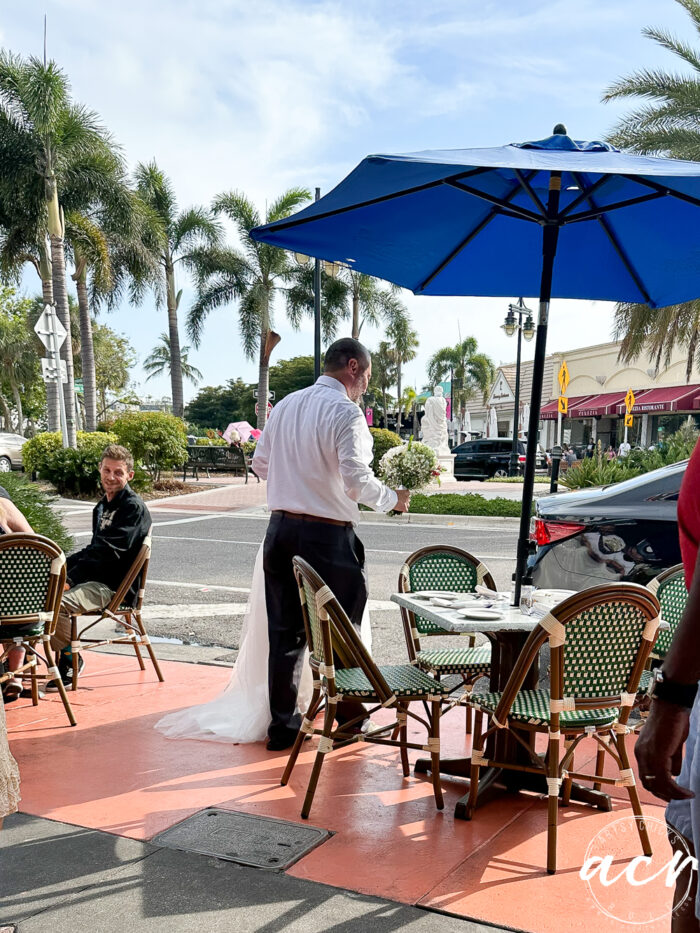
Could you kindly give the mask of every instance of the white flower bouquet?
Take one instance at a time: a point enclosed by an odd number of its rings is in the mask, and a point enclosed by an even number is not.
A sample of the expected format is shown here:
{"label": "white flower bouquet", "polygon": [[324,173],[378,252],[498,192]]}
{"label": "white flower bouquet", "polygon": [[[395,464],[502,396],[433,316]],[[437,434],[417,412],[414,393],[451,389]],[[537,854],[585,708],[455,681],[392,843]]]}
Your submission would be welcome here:
{"label": "white flower bouquet", "polygon": [[391,448],[382,456],[379,466],[379,474],[382,481],[392,488],[405,488],[413,492],[420,490],[436,479],[439,483],[440,471],[437,456],[434,450],[427,445],[410,439],[407,444]]}

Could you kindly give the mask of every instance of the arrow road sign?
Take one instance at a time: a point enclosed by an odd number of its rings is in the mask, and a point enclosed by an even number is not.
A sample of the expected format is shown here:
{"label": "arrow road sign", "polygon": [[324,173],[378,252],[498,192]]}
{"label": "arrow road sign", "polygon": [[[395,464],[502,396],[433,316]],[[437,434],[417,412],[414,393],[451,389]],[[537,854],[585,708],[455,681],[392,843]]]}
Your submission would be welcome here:
{"label": "arrow road sign", "polygon": [[635,402],[635,396],[631,388],[627,392],[625,399],[626,408],[628,415],[634,406]]}
{"label": "arrow road sign", "polygon": [[560,396],[558,400],[558,413],[566,415],[568,411],[568,399],[564,396]]}
{"label": "arrow road sign", "polygon": [[560,389],[560,395],[565,395],[570,380],[568,368],[566,362],[563,361],[558,374],[558,378]]}
{"label": "arrow road sign", "polygon": [[[44,309],[35,326],[34,329],[45,347],[49,350],[57,349],[61,347],[66,338],[67,334],[66,330],[57,316],[54,309],[49,305],[45,305]],[[55,338],[55,345],[52,346],[52,334]]]}
{"label": "arrow road sign", "polygon": [[[275,397],[275,392],[273,391],[269,391],[268,394],[268,398],[270,401],[274,401]],[[255,388],[253,394],[256,399],[259,398],[259,392],[258,388]]]}
{"label": "arrow road sign", "polygon": [[[56,370],[55,363],[51,360],[43,358],[40,360],[42,368],[42,380],[47,383],[54,381],[56,377]],[[67,383],[67,377],[66,362],[60,359],[61,381],[63,383]]]}

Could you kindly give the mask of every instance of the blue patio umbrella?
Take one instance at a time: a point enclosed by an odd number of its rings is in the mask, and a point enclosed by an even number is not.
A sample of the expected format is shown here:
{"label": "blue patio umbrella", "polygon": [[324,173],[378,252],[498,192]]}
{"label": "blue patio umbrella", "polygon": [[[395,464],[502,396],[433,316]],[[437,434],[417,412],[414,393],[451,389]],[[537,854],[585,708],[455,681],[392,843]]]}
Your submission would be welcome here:
{"label": "blue patio umbrella", "polygon": [[[621,152],[606,143],[575,141],[560,124],[547,139],[484,149],[438,150],[399,155],[369,155],[330,193],[290,218],[252,230],[253,239],[327,260],[339,261],[356,270],[391,281],[420,295],[540,296],[528,437],[538,436],[550,297],[638,302],[660,307],[700,297],[700,163],[639,156]],[[527,559],[530,514],[534,482],[536,444],[528,444],[516,569],[516,600]]]}

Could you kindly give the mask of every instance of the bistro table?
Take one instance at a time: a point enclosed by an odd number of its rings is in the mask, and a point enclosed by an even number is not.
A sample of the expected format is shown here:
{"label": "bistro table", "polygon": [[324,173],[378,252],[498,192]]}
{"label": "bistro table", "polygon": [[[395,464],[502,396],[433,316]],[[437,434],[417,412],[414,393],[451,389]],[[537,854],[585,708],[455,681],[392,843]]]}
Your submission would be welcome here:
{"label": "bistro table", "polygon": [[[541,616],[537,614],[527,615],[504,599],[491,607],[503,616],[497,620],[470,620],[461,615],[459,609],[436,605],[426,598],[418,598],[414,593],[398,593],[391,596],[392,601],[449,632],[460,633],[482,633],[492,645],[489,691],[502,691],[530,632],[536,627]],[[546,776],[527,772],[487,767],[480,776],[477,800],[477,807],[506,793],[527,790],[547,795]],[[531,765],[527,751],[507,729],[499,729],[488,738],[484,756],[491,759]],[[609,795],[574,782],[570,799],[591,804],[605,811],[612,810],[612,801]],[[469,779],[472,759],[464,758],[441,759],[441,775]],[[535,660],[523,684],[523,689],[537,689],[539,678],[539,662]],[[468,793],[456,803],[455,817],[465,819]],[[417,759],[414,773],[429,773],[430,759]],[[535,733],[529,733],[522,739],[534,749]],[[474,603],[474,608],[489,605],[485,599]]]}

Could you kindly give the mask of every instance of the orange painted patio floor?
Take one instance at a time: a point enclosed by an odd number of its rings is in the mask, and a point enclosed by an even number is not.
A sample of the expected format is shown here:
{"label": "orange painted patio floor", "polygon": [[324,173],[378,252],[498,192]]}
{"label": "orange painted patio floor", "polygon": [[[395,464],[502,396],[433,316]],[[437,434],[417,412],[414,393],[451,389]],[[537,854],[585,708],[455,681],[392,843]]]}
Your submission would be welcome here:
{"label": "orange painted patio floor", "polygon": [[[602,912],[579,873],[588,845],[599,832],[630,813],[624,788],[613,789],[615,804],[612,814],[577,805],[560,809],[559,870],[553,877],[545,873],[547,802],[533,795],[509,796],[480,808],[472,822],[454,820],[453,811],[464,785],[444,779],[445,811],[436,811],[430,784],[422,777],[403,778],[396,749],[358,744],[327,755],[309,822],[333,831],[333,837],[288,870],[298,877],[509,928],[528,931],[591,930],[601,933],[621,929],[621,923]],[[262,743],[243,745],[165,739],[152,727],[164,713],[213,698],[229,679],[227,668],[161,661],[167,682],[159,685],[152,670],[140,672],[134,658],[91,652],[78,692],[70,694],[79,725],[69,728],[58,696],[50,695],[35,708],[25,699],[7,707],[11,747],[21,769],[22,812],[145,841],[208,805],[301,822],[300,811],[316,743],[307,743],[287,788],[278,785],[287,754],[267,752]],[[617,885],[613,912],[616,916],[650,898],[649,919],[668,910],[670,890]],[[462,710],[454,710],[443,719],[444,755],[469,753]],[[663,809],[643,794],[646,815],[663,820]],[[645,931],[668,930],[668,917],[645,925]],[[642,853],[635,839],[629,857]],[[581,752],[576,765],[581,768],[587,756]]]}

